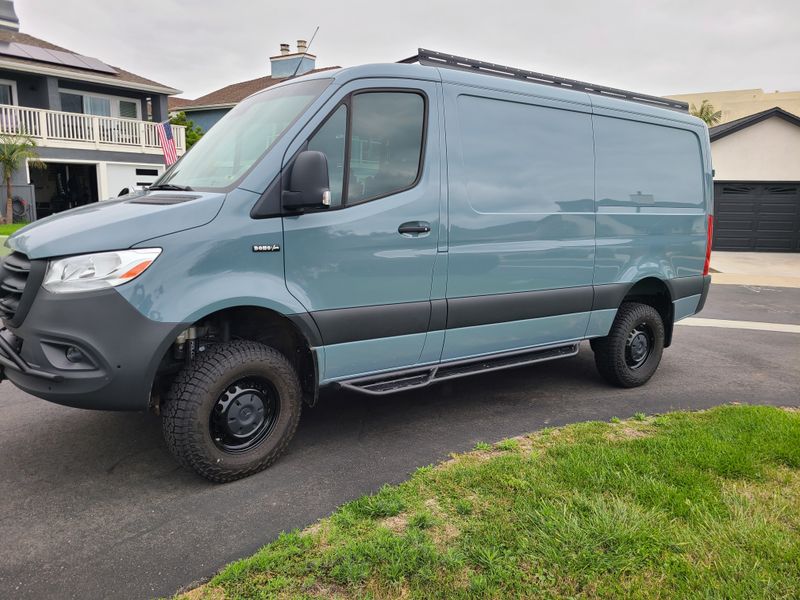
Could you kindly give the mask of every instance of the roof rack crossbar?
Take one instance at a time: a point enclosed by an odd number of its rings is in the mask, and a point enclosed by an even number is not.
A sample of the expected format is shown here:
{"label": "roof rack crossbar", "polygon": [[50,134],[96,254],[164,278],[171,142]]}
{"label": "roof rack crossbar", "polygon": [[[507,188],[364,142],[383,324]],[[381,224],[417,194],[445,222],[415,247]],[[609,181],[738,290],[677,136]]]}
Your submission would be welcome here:
{"label": "roof rack crossbar", "polygon": [[597,95],[612,97],[688,113],[688,103],[661,97],[638,93],[629,91],[516,68],[477,60],[426,49],[419,48],[417,55],[398,61],[405,64],[416,63],[427,66],[433,66],[482,73],[487,75],[503,77],[557,87],[571,89]]}

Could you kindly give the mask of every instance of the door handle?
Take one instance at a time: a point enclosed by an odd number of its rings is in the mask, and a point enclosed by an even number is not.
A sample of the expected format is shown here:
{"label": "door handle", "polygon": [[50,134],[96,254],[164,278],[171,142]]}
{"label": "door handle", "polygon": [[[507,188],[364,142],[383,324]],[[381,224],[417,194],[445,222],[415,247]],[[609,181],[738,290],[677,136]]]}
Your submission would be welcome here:
{"label": "door handle", "polygon": [[398,229],[398,233],[405,235],[417,235],[429,233],[431,229],[430,223],[422,221],[412,221],[401,224]]}

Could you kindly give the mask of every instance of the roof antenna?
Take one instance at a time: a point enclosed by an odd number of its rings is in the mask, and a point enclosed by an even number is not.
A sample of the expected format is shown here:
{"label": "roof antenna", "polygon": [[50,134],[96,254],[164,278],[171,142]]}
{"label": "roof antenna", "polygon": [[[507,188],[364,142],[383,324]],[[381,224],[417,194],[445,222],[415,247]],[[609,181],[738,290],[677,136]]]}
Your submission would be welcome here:
{"label": "roof antenna", "polygon": [[303,61],[303,59],[308,52],[309,48],[310,48],[319,29],[319,26],[317,26],[306,47],[302,54],[302,55],[290,79],[296,76],[299,69]]}

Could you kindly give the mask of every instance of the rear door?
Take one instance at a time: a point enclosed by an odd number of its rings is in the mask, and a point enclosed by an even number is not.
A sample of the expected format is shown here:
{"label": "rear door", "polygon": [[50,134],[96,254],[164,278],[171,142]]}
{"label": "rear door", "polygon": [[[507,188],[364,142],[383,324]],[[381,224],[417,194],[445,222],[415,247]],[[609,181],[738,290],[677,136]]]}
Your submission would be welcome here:
{"label": "rear door", "polygon": [[425,343],[431,311],[430,295],[439,229],[440,169],[437,84],[423,81],[362,80],[343,86],[333,100],[326,120],[314,131],[307,132],[307,149],[324,152],[328,159],[332,199],[331,208],[284,216],[284,245],[286,280],[289,291],[302,302],[319,326],[324,346],[323,381],[417,365]]}

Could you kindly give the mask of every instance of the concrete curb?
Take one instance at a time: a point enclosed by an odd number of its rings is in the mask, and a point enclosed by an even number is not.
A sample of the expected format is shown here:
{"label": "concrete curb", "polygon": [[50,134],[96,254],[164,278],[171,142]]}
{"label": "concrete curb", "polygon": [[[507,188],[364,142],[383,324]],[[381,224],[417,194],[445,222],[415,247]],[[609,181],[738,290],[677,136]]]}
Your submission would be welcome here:
{"label": "concrete curb", "polygon": [[740,274],[738,273],[712,273],[712,283],[726,285],[744,285],[762,287],[800,288],[800,277],[786,277],[770,275]]}

